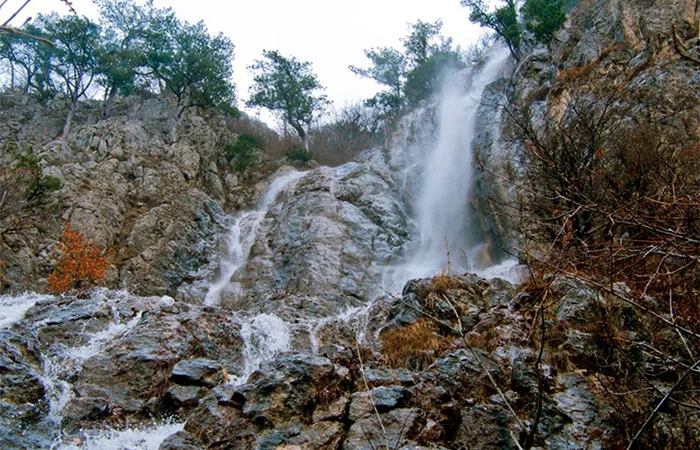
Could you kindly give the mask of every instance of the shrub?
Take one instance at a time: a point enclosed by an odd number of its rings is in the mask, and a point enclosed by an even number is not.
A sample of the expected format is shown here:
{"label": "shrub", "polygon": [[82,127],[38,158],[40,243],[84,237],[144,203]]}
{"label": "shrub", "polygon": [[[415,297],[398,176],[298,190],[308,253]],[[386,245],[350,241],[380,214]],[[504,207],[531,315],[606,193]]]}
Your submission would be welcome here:
{"label": "shrub", "polygon": [[311,160],[313,156],[311,152],[303,148],[304,147],[295,146],[290,148],[285,151],[285,155],[290,161],[295,162],[306,163]]}
{"label": "shrub", "polygon": [[63,293],[73,290],[79,290],[91,287],[104,280],[106,271],[110,264],[108,260],[111,251],[104,251],[92,241],[88,241],[81,233],[72,230],[67,223],[56,249],[61,253],[53,272],[48,277],[49,288],[51,292]]}
{"label": "shrub", "polygon": [[45,176],[41,176],[41,157],[36,154],[30,146],[26,151],[14,153],[10,173],[4,176],[12,175],[17,182],[25,185],[24,195],[27,200],[37,199],[62,187],[61,181],[57,178],[49,175]]}
{"label": "shrub", "polygon": [[227,161],[231,162],[234,170],[241,172],[249,168],[257,167],[260,163],[260,157],[259,150],[264,149],[264,142],[259,137],[248,134],[242,134],[237,137],[235,143],[230,143],[225,146],[224,151]]}
{"label": "shrub", "polygon": [[62,185],[61,181],[56,177],[49,175],[41,177],[37,180],[32,187],[31,193],[31,197],[34,198],[40,197],[57,190],[61,189]]}

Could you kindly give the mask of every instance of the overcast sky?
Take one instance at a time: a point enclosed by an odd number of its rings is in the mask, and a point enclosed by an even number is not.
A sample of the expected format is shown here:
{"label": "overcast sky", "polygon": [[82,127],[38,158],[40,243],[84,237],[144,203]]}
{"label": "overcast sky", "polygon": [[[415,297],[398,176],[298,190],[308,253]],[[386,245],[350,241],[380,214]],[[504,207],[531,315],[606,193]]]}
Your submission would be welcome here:
{"label": "overcast sky", "polygon": [[[407,34],[409,24],[419,19],[431,22],[442,18],[444,34],[453,38],[455,44],[465,47],[474,42],[479,34],[479,29],[468,21],[468,10],[460,6],[459,0],[236,0],[229,1],[212,0],[154,0],[157,7],[172,7],[179,18],[192,22],[204,21],[211,33],[224,32],[236,46],[234,62],[234,74],[240,106],[244,108],[252,78],[246,67],[261,57],[263,49],[279,50],[286,56],[294,56],[303,61],[310,61],[329,98],[338,106],[372,96],[378,87],[371,81],[362,79],[348,70],[348,65],[365,66],[369,65],[362,50],[374,47],[389,46],[400,47],[400,39]],[[68,13],[68,8],[59,0],[33,0],[13,23],[18,26],[28,17],[38,12],[47,13],[54,11],[61,14]],[[77,13],[96,19],[98,11],[91,0],[71,0]],[[0,18],[6,19],[11,8],[22,4],[25,0],[10,0],[0,13]]]}

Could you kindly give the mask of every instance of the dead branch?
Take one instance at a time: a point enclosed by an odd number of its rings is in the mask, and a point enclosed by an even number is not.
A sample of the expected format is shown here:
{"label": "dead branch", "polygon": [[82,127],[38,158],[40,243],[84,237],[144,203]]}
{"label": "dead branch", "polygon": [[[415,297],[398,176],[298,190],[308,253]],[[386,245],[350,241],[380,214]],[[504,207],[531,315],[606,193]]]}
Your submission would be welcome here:
{"label": "dead branch", "polygon": [[666,402],[676,389],[680,386],[690,373],[694,371],[696,367],[700,366],[700,359],[694,363],[692,367],[687,370],[669,390],[656,407],[649,416],[630,442],[626,450],[631,450],[633,446],[636,441],[641,435],[646,428],[653,420],[656,415]]}

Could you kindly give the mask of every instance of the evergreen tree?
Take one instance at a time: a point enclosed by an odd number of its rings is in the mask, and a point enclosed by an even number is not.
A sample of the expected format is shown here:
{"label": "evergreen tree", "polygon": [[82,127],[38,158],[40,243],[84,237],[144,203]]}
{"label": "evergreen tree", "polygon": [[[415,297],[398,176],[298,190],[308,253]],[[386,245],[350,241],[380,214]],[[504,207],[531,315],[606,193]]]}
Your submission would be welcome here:
{"label": "evergreen tree", "polygon": [[470,8],[470,21],[478,24],[484,27],[492,29],[507,46],[512,56],[518,61],[521,56],[521,32],[518,20],[517,0],[502,0],[503,4],[493,10],[489,8],[484,0],[461,0],[461,5]]}
{"label": "evergreen tree", "polygon": [[563,25],[566,20],[566,16],[564,12],[564,0],[527,0],[522,9],[523,17],[526,29],[532,33],[536,41],[549,45],[553,38],[556,31]]}
{"label": "evergreen tree", "polygon": [[464,67],[464,60],[458,49],[453,48],[451,39],[441,36],[442,22],[427,23],[420,20],[410,26],[410,32],[402,41],[404,49],[385,48],[366,50],[365,54],[372,64],[369,68],[361,68],[350,66],[351,71],[361,76],[373,79],[387,88],[365,102],[366,105],[379,110],[379,115],[387,122],[393,120],[406,105],[414,105],[429,96],[439,87],[441,75],[446,68],[458,69]]}
{"label": "evergreen tree", "polygon": [[311,63],[299,61],[293,57],[284,57],[277,51],[264,50],[263,55],[264,59],[255,61],[253,65],[249,67],[254,73],[254,80],[248,105],[267,108],[272,111],[280,111],[285,122],[293,128],[304,142],[308,145],[307,138],[309,125],[325,107],[327,103],[326,96],[317,92],[324,89],[312,70]]}
{"label": "evergreen tree", "polygon": [[85,97],[95,78],[98,64],[96,54],[101,45],[100,38],[100,27],[88,18],[71,15],[60,17],[55,14],[47,16],[39,15],[39,23],[43,28],[46,35],[54,44],[55,48],[51,62],[51,71],[56,79],[59,89],[69,102],[69,106],[64,125],[63,136],[67,135],[70,130],[74,114],[79,100]]}

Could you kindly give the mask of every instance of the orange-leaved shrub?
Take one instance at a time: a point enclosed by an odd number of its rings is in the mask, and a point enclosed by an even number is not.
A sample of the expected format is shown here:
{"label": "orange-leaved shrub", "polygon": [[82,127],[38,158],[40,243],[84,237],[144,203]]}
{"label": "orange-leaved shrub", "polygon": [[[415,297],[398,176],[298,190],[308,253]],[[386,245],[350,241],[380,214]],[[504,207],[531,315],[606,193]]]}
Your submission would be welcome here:
{"label": "orange-leaved shrub", "polygon": [[106,252],[93,242],[86,239],[81,233],[72,230],[69,224],[67,224],[57,245],[57,249],[60,254],[53,272],[48,276],[49,291],[60,293],[88,288],[96,285],[105,278],[107,269],[110,264],[108,258],[112,250]]}

